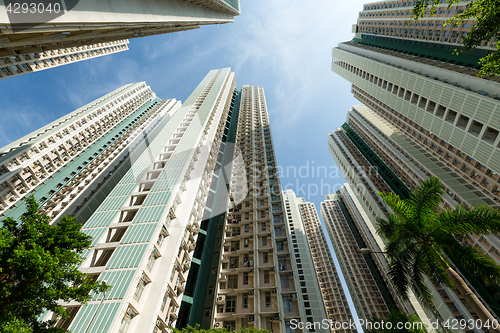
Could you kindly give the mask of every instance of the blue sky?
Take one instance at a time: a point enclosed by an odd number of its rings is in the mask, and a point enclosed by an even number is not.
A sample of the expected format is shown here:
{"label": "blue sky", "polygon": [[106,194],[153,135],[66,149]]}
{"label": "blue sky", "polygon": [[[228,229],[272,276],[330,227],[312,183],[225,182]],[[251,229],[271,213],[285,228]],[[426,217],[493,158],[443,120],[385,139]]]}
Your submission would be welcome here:
{"label": "blue sky", "polygon": [[[342,175],[334,171],[334,162],[327,149],[327,134],[345,122],[347,110],[360,103],[351,96],[350,83],[331,72],[331,49],[340,42],[350,40],[353,36],[351,29],[364,2],[358,0],[350,1],[315,0],[241,0],[242,15],[237,16],[234,23],[205,27],[195,30],[131,40],[127,51],[31,74],[0,80],[0,117],[2,124],[0,135],[0,148],[91,101],[127,83],[145,81],[161,99],[175,98],[183,102],[211,69],[230,67],[235,72],[238,86],[257,85],[265,89],[271,127],[278,163],[283,170],[281,184],[296,191],[297,195],[315,203],[317,209],[330,189],[338,189],[344,182]],[[317,174],[319,166],[321,171],[321,178]]]}
{"label": "blue sky", "polygon": [[[0,116],[3,122],[0,134],[0,147],[5,145],[97,98],[127,83],[145,81],[161,99],[174,98],[184,101],[210,69],[229,67],[236,73],[238,87],[246,84],[262,86],[265,90],[278,163],[284,171],[281,178],[282,186],[296,190],[298,196],[304,196],[318,206],[325,194],[344,182],[341,173],[333,171],[334,162],[327,150],[327,134],[345,122],[347,109],[358,103],[350,94],[350,83],[330,71],[331,49],[336,43],[352,39],[351,27],[362,7],[362,1],[337,2],[330,0],[317,0],[307,2],[296,0],[241,0],[242,13],[233,23],[206,27],[195,30],[131,40],[128,51],[26,75],[0,80]],[[317,174],[319,166],[321,171],[321,178]]]}

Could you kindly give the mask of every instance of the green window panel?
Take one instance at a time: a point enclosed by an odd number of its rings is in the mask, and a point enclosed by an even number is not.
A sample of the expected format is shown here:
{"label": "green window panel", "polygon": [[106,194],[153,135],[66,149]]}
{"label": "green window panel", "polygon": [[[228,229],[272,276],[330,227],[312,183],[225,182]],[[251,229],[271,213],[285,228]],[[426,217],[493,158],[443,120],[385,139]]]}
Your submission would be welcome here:
{"label": "green window panel", "polygon": [[[422,88],[422,95],[425,96],[431,96],[432,89],[433,87],[433,83],[426,80]],[[437,100],[436,98],[435,100]]]}
{"label": "green window panel", "polygon": [[405,87],[411,91],[415,91],[416,76],[410,74],[408,80],[408,85]]}
{"label": "green window panel", "polygon": [[410,103],[406,101],[403,101],[402,107],[400,113],[406,116],[408,115],[408,111],[409,109]]}
{"label": "green window panel", "polygon": [[135,182],[136,179],[134,175],[132,174],[127,173],[125,176],[124,175],[120,182],[123,184],[127,183],[131,183]]}
{"label": "green window panel", "polygon": [[101,205],[99,209],[100,211],[113,210],[119,209],[122,208],[125,203],[129,197],[130,196],[124,196],[120,197],[111,197],[104,200]]}
{"label": "green window panel", "polygon": [[114,303],[105,303],[101,306],[98,304],[91,304],[82,307],[75,318],[69,329],[72,333],[97,333],[106,332],[109,330],[113,320],[120,306],[120,303],[112,302]]}
{"label": "green window panel", "polygon": [[225,3],[230,6],[234,8],[235,10],[240,11],[239,4],[239,0],[224,0]]}
{"label": "green window panel", "polygon": [[132,183],[130,184],[121,184],[117,185],[114,189],[108,196],[108,197],[121,196],[130,195],[128,194],[132,193],[135,188],[137,184],[136,183]]}
{"label": "green window panel", "polygon": [[166,205],[170,199],[171,193],[170,191],[165,191],[161,192],[155,192],[151,193],[147,196],[143,206],[151,206]]}
{"label": "green window panel", "polygon": [[480,140],[476,138],[471,135],[466,135],[465,139],[460,148],[462,151],[472,156],[474,155],[474,152],[477,145],[479,141]]}
{"label": "green window panel", "polygon": [[151,223],[147,224],[138,224],[130,226],[123,237],[121,244],[125,244],[140,243],[149,242],[151,239],[156,228],[158,224],[156,223]]}
{"label": "green window panel", "polygon": [[432,116],[425,115],[424,118],[422,125],[424,128],[428,129],[432,126],[431,125],[433,118]]}
{"label": "green window panel", "polygon": [[139,164],[135,163],[130,169],[129,173],[142,173],[148,169],[153,162],[151,159],[151,163],[145,164]]}
{"label": "green window panel", "polygon": [[487,163],[491,155],[493,149],[492,145],[481,140],[479,140],[479,144],[476,149],[474,156],[474,158],[475,158],[483,164],[487,165]]}
{"label": "green window panel", "polygon": [[463,104],[462,111],[461,113],[466,115],[470,117],[474,117],[474,115],[476,112],[476,110],[480,101],[481,100],[477,97],[476,97],[469,94],[466,97],[465,101]]}
{"label": "green window panel", "polygon": [[85,234],[91,236],[92,238],[92,242],[91,246],[95,246],[104,233],[109,229],[105,228],[99,228],[97,229],[85,229],[81,231],[85,233]]}
{"label": "green window panel", "polygon": [[409,119],[413,119],[415,118],[417,113],[421,113],[421,110],[415,109],[417,108],[410,107],[408,111],[407,116]]}
{"label": "green window panel", "polygon": [[144,252],[148,244],[141,244],[137,245],[119,245],[113,253],[110,259],[108,264],[106,265],[106,269],[131,268],[138,266],[144,254]]}
{"label": "green window panel", "polygon": [[495,171],[495,172],[500,174],[500,151],[499,149],[495,149],[493,152],[493,153],[488,162],[488,167]]}
{"label": "green window panel", "polygon": [[[495,109],[495,103],[488,101],[485,99],[481,99],[474,116],[474,119],[486,125],[489,121],[491,116],[493,115],[493,119],[498,119],[499,117],[494,113],[498,113],[498,106],[496,111]],[[500,123],[497,125],[495,124],[496,129],[500,129]],[[466,103],[468,103],[469,99],[468,97]]]}
{"label": "green window panel", "polygon": [[135,217],[133,221],[133,223],[137,223],[156,222],[160,220],[162,214],[166,207],[162,206],[156,206],[154,207],[147,207],[141,208]]}
{"label": "green window panel", "polygon": [[113,220],[115,219],[119,212],[117,211],[111,211],[101,212],[99,211],[94,214],[85,224],[83,230],[90,228],[102,227],[107,226],[112,223]]}
{"label": "green window panel", "polygon": [[442,124],[443,126],[443,121],[440,119],[435,117],[435,119],[434,119],[431,127],[430,127],[432,132],[435,133],[439,133],[441,130]]}
{"label": "green window panel", "polygon": [[160,176],[161,179],[165,179],[178,178],[182,170],[182,168],[178,168],[176,169],[167,169],[163,170]]}
{"label": "green window panel", "polygon": [[[120,270],[118,271],[105,271],[99,278],[99,280],[106,280],[108,285],[113,287],[112,289],[106,293],[106,300],[116,300],[123,299],[128,289],[136,271],[137,270]],[[104,297],[102,293],[97,294],[91,293],[92,300],[100,300]]]}
{"label": "green window panel", "polygon": [[466,133],[462,130],[457,128],[455,128],[451,137],[450,142],[453,145],[461,149],[462,142],[464,138]]}
{"label": "green window panel", "polygon": [[82,260],[85,260],[91,252],[92,250],[90,249],[86,249],[88,250],[84,250],[79,256]]}
{"label": "green window panel", "polygon": [[[434,101],[440,101],[441,96],[443,91],[443,87],[440,85],[436,83],[433,83],[432,86],[431,94],[429,96],[430,99]],[[450,97],[451,99],[451,96]]]}
{"label": "green window panel", "polygon": [[422,92],[424,84],[424,80],[418,77],[415,83],[415,87],[413,91],[418,94],[422,94]]}
{"label": "green window panel", "polygon": [[151,191],[153,192],[162,191],[168,191],[173,189],[177,182],[177,179],[170,179],[166,180],[158,180],[154,185]]}
{"label": "green window panel", "polygon": [[[443,87],[442,93],[440,98],[439,103],[445,106],[446,106],[450,105],[450,102],[453,95],[453,91],[452,89],[447,87]],[[458,108],[457,111],[459,110]]]}
{"label": "green window panel", "polygon": [[445,121],[442,126],[441,130],[439,133],[439,135],[443,140],[448,141],[450,140],[454,126],[451,124]]}
{"label": "green window panel", "polygon": [[[461,113],[468,110],[461,110],[466,96],[466,94],[460,91],[456,90],[454,91],[453,97],[450,104],[449,104],[452,109],[456,110],[460,110]],[[470,115],[470,110],[467,111],[469,111],[469,117]]]}

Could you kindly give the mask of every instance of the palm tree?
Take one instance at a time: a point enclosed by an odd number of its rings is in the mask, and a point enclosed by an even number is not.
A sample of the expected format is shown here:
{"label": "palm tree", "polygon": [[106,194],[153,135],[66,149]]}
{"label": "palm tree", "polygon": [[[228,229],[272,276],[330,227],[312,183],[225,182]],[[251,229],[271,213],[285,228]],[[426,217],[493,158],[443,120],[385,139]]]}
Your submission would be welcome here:
{"label": "palm tree", "polygon": [[[453,290],[458,290],[481,320],[497,327],[494,317],[484,306],[458,273],[450,265],[449,256],[487,283],[498,284],[500,280],[500,267],[492,258],[473,247],[465,246],[456,241],[469,233],[479,234],[500,233],[500,213],[493,208],[483,205],[472,208],[465,206],[458,206],[453,210],[439,208],[444,191],[439,178],[432,177],[422,182],[412,193],[409,199],[402,199],[394,193],[385,194],[379,193],[394,213],[388,216],[388,220],[378,219],[377,233],[386,239],[386,248],[389,272],[389,276],[396,290],[402,297],[407,298],[409,287],[414,288],[412,281],[420,287],[421,293],[414,289],[416,296],[427,300],[433,305],[429,288],[424,283],[426,275],[432,280]],[[489,332],[500,332],[500,330],[492,328]]]}

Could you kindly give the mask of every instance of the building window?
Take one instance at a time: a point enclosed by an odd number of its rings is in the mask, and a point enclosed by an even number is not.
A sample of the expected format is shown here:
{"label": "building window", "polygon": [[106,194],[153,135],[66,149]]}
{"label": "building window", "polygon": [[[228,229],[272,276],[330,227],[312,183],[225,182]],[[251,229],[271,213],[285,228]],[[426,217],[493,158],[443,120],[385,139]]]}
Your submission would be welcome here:
{"label": "building window", "polygon": [[231,289],[236,289],[238,286],[238,275],[229,275],[228,278],[228,288]]}
{"label": "building window", "polygon": [[268,292],[265,292],[265,307],[271,307],[272,304],[271,299],[271,294],[268,290]]}
{"label": "building window", "polygon": [[226,307],[225,312],[235,312],[236,310],[236,296],[226,296]]}
{"label": "building window", "polygon": [[137,286],[136,291],[134,295],[134,299],[139,302],[139,301],[141,297],[145,287],[147,284],[146,280],[142,277]]}
{"label": "building window", "polygon": [[284,296],[283,298],[284,312],[293,312],[293,307],[292,302],[289,296]]}
{"label": "building window", "polygon": [[267,271],[264,271],[264,282],[265,284],[270,283],[270,275],[269,270],[265,270]]}
{"label": "building window", "polygon": [[243,294],[242,297],[242,309],[247,309],[248,307],[248,294]]}

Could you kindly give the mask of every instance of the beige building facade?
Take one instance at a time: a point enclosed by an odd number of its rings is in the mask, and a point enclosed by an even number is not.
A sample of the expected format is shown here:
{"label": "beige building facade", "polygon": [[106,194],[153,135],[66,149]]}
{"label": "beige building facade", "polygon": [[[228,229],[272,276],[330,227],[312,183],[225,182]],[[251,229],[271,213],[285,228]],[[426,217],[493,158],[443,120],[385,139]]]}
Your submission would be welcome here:
{"label": "beige building facade", "polygon": [[[290,229],[298,248],[303,249],[301,252],[308,253],[302,261],[301,269],[304,276],[304,284],[311,284],[316,285],[316,288],[308,288],[314,290],[319,288],[319,292],[315,293],[308,292],[307,298],[314,300],[315,306],[312,310],[314,316],[310,318],[318,322],[325,318],[341,324],[353,322],[353,318],[342,286],[326,241],[316,209],[312,203],[306,202],[304,198],[297,198],[292,190],[288,190],[284,192],[285,200],[285,205],[287,212]],[[345,332],[351,332],[354,330],[346,329]]]}

